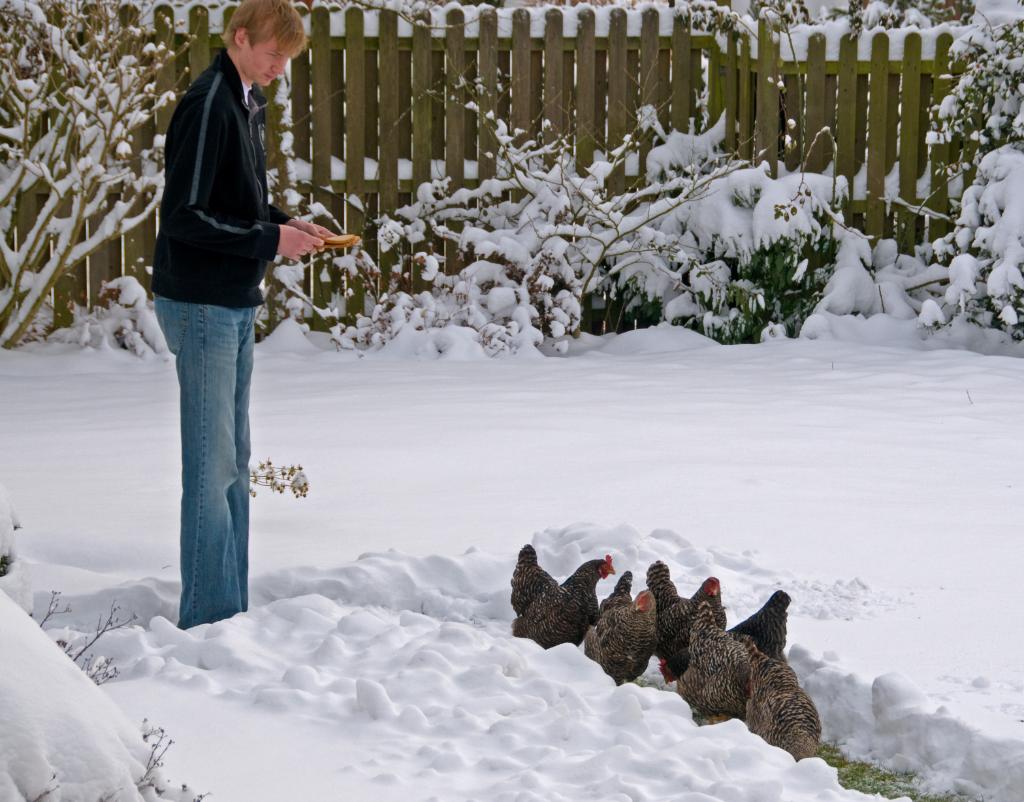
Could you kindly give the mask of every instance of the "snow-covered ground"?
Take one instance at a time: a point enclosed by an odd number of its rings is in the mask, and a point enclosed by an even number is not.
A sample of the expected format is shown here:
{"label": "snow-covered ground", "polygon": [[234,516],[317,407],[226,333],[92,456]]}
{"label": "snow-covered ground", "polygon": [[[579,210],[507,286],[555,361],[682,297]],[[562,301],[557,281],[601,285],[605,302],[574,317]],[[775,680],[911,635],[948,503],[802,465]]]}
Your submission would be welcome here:
{"label": "snow-covered ground", "polygon": [[673,800],[782,801],[866,799],[837,785],[834,772],[817,759],[796,763],[732,723],[696,728],[683,701],[650,669],[648,687],[616,687],[575,648],[542,649],[510,636],[509,580],[519,546],[535,542],[543,565],[558,576],[605,552],[641,580],[649,562],[663,558],[683,591],[716,574],[732,621],[746,616],[780,586],[790,592],[790,659],[821,710],[827,735],[852,754],[919,771],[926,784],[992,802],[1024,801],[1024,671],[1020,461],[1024,360],[922,344],[912,323],[818,320],[817,338],[724,348],[683,329],[661,329],[584,342],[567,358],[484,360],[367,357],[320,350],[287,330],[258,347],[253,400],[254,457],[304,465],[312,489],[305,500],[262,492],[253,500],[252,606],[248,614],[184,633],[176,629],[178,473],[177,390],[171,362],[51,345],[0,353],[0,477],[18,511],[17,554],[30,563],[37,614],[56,588],[74,611],[50,623],[87,631],[115,600],[143,624],[106,635],[99,651],[115,659],[122,676],[101,688],[135,724],[147,718],[175,738],[163,774],[225,802],[271,800]]}

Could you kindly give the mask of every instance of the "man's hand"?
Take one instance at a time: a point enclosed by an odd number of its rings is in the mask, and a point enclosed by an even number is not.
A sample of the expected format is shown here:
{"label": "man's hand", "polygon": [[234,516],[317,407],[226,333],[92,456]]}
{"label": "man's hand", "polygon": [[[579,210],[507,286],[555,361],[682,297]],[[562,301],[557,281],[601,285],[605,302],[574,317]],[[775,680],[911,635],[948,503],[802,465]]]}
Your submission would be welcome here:
{"label": "man's hand", "polygon": [[297,260],[310,253],[318,252],[323,246],[323,239],[317,234],[310,233],[294,224],[298,223],[316,229],[323,228],[299,221],[292,220],[287,224],[279,226],[280,233],[277,253],[288,259]]}
{"label": "man's hand", "polygon": [[304,232],[318,238],[323,239],[332,236],[333,232],[326,228],[317,224],[293,218],[286,225]]}

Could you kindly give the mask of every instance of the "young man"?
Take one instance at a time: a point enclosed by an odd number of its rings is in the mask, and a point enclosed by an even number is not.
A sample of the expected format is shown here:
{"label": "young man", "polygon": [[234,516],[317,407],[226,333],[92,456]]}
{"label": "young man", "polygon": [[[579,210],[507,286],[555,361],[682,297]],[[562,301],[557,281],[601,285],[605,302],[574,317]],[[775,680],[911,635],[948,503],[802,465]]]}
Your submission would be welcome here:
{"label": "young man", "polygon": [[189,88],[174,112],[166,137],[166,177],[152,278],[157,318],[175,359],[180,389],[182,480],[180,566],[182,585],[178,626],[184,629],[226,618],[247,609],[250,440],[248,414],[256,309],[264,301],[259,287],[268,262],[280,255],[293,260],[320,249],[329,230],[292,218],[268,203],[263,136],[266,100],[259,90],[282,74],[288,61],[306,45],[302,22],[290,0],[244,0],[233,16],[224,37],[227,47]]}

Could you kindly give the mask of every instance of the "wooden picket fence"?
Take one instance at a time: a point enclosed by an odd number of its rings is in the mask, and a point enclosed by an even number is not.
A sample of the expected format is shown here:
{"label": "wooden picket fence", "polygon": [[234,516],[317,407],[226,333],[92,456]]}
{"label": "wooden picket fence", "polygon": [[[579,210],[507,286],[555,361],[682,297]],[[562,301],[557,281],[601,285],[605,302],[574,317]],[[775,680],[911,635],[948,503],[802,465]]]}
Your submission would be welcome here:
{"label": "wooden picket fence", "polygon": [[[726,117],[726,147],[744,158],[767,161],[773,169],[835,171],[855,189],[846,216],[872,237],[895,236],[903,250],[947,232],[950,199],[945,175],[960,145],[926,145],[931,107],[949,93],[954,71],[949,57],[951,34],[928,38],[926,58],[920,33],[882,32],[828,42],[824,30],[806,37],[806,52],[789,53],[789,40],[761,24],[756,35],[746,31],[718,36],[691,29],[688,19],[669,6],[633,10],[554,7],[510,10],[485,7],[436,11],[419,26],[393,12],[317,6],[309,14],[310,48],[291,62],[291,115],[294,153],[300,164],[300,189],[308,200],[322,203],[346,230],[362,234],[373,245],[372,219],[409,201],[416,186],[432,177],[448,176],[451,187],[472,186],[495,173],[494,137],[482,118],[490,114],[537,137],[568,136],[581,166],[622,142],[635,128],[638,107],[652,104],[663,127],[685,130]],[[113,242],[61,281],[55,300],[56,324],[67,323],[70,303],[95,304],[103,280],[128,273],[145,282],[157,226],[154,219],[120,242]],[[160,77],[160,87],[181,89],[210,62],[231,9],[213,24],[207,7],[192,6],[185,26],[175,24],[171,7],[157,8],[154,35],[169,42],[193,39],[186,53]],[[362,304],[363,290],[311,265],[308,285],[320,303],[336,292],[348,292],[350,312]],[[267,147],[271,166],[281,166],[281,109],[272,88]],[[165,131],[172,110],[166,109],[143,138]],[[610,177],[613,187],[642,179],[633,172]],[[900,203],[887,203],[884,196],[897,185]],[[474,86],[475,108],[467,108],[467,86]]]}

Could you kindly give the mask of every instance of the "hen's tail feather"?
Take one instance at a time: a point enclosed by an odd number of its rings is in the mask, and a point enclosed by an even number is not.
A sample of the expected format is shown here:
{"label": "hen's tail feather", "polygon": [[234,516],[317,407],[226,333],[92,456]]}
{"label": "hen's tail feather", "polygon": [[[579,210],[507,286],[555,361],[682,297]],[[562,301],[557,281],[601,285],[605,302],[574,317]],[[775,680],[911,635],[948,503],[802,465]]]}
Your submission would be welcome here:
{"label": "hen's tail feather", "polygon": [[529,544],[525,544],[520,550],[518,556],[518,561],[521,563],[528,563],[537,564],[538,560],[535,548]]}

